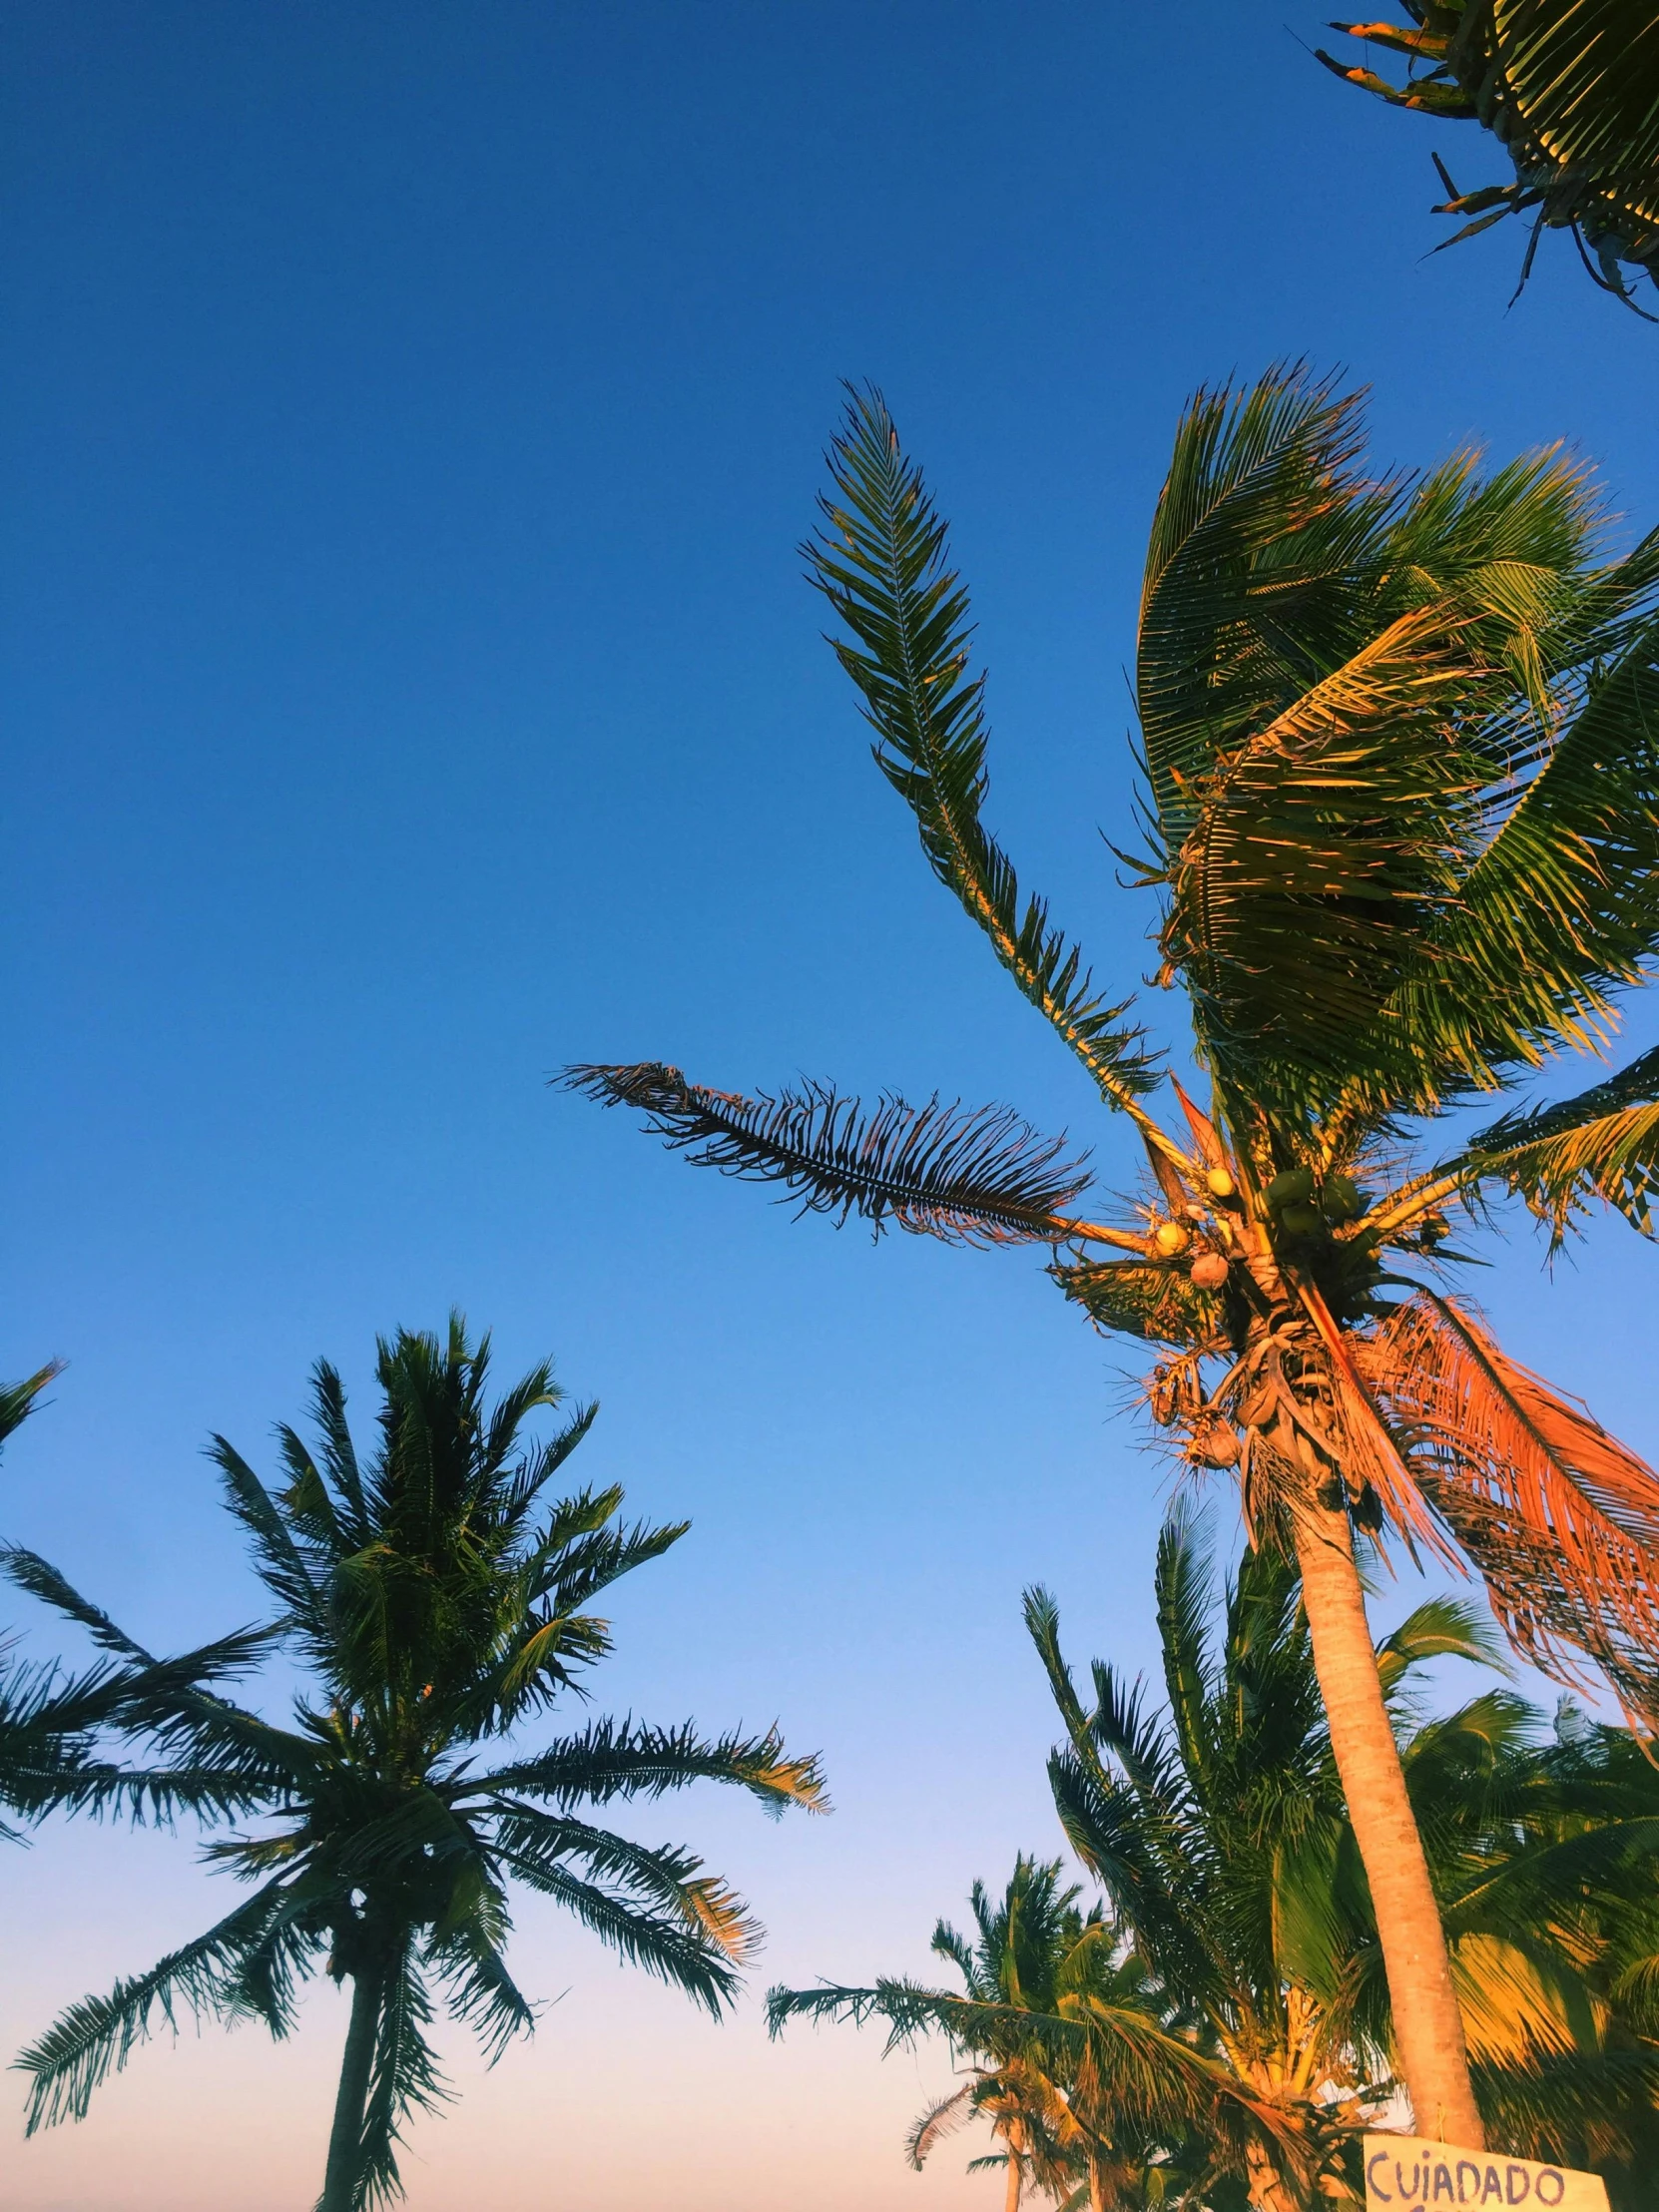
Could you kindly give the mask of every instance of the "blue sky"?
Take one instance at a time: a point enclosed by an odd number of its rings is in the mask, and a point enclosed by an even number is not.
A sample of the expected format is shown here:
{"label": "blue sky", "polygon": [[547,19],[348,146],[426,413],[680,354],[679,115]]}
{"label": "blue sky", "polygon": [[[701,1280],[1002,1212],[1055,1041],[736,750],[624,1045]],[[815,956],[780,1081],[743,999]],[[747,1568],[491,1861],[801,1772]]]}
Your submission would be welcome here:
{"label": "blue sky", "polygon": [[[221,1428],[257,1459],[322,1352],[366,1390],[374,1332],[466,1308],[513,1372],[552,1350],[572,1390],[605,1402],[581,1469],[694,1532],[618,1601],[621,1650],[600,1697],[663,1717],[770,1720],[826,1753],[838,1811],[810,1828],[687,1800],[677,1826],[748,1886],[774,1936],[760,1981],[919,1967],[933,1918],[1054,1834],[1040,1770],[1049,1727],[1016,1616],[1025,1581],[1054,1586],[1076,1649],[1144,1663],[1163,1468],[1139,1448],[1118,1367],[1027,1261],[838,1234],[686,1167],[545,1080],[569,1059],[661,1057],[734,1089],[801,1074],[1008,1101],[1093,1145],[1107,1184],[1133,1176],[1132,1152],[925,869],[829,652],[798,561],[843,376],[877,379],[953,523],[991,674],[994,824],[1114,984],[1146,970],[1148,918],[1100,843],[1129,824],[1128,663],[1144,534],[1179,410],[1193,385],[1299,353],[1372,384],[1378,456],[1417,466],[1470,439],[1498,454],[1565,437],[1600,462],[1626,530],[1659,518],[1650,329],[1592,291],[1559,240],[1510,309],[1520,242],[1503,234],[1431,260],[1432,145],[1473,182],[1497,174],[1483,148],[1348,95],[1310,60],[1320,10],[843,0],[845,4],[113,5],[14,7],[4,20],[1,681],[11,742],[4,935],[10,994],[0,1371],[71,1365],[4,1466],[5,1519],[153,1640],[183,1640],[248,1616],[257,1602],[199,1450]],[[527,1908],[518,1962],[554,2006],[536,2043],[488,2077],[455,2045],[463,2103],[417,2136],[411,2206],[650,2205],[808,2207],[989,2204],[950,2149],[918,2180],[898,2160],[902,2124],[947,2074],[942,2053],[888,2062],[848,2031],[765,2045],[754,2007],[719,2031]],[[84,2128],[7,2154],[3,2212],[275,2212],[314,2183],[341,2008],[324,1990],[285,2052],[248,2031],[145,2052]],[[225,1908],[186,1840],[58,1830],[5,1863],[0,2033],[21,2042],[62,2002],[148,1960]],[[1515,1345],[1646,1449],[1651,1256],[1615,1224],[1550,1281],[1518,1226],[1481,1291]]]}

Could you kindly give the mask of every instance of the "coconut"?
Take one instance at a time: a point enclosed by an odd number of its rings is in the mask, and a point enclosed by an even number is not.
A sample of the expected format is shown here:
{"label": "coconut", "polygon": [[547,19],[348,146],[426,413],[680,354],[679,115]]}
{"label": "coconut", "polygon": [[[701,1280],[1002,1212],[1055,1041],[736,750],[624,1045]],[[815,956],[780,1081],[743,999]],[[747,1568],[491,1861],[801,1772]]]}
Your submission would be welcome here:
{"label": "coconut", "polygon": [[1313,1196],[1315,1185],[1313,1170],[1306,1168],[1294,1168],[1282,1172],[1269,1183],[1265,1194],[1268,1206],[1276,1212],[1290,1206],[1306,1206]]}
{"label": "coconut", "polygon": [[1294,1237],[1314,1237],[1326,1226],[1322,1216],[1310,1203],[1293,1203],[1285,1205],[1280,1214],[1280,1226],[1287,1235]]}
{"label": "coconut", "polygon": [[1205,1180],[1211,1195],[1219,1200],[1227,1200],[1235,1194],[1236,1187],[1234,1179],[1228,1169],[1218,1166],[1209,1170]]}
{"label": "coconut", "polygon": [[1344,1174],[1337,1174],[1328,1178],[1320,1193],[1320,1207],[1327,1220],[1336,1223],[1347,1223],[1359,1219],[1365,1210],[1366,1199],[1352,1178]]}
{"label": "coconut", "polygon": [[1189,1233],[1183,1225],[1170,1219],[1157,1224],[1152,1241],[1159,1256],[1169,1258],[1174,1257],[1184,1251],[1189,1241]]}
{"label": "coconut", "polygon": [[1223,1254],[1215,1251],[1204,1251],[1192,1263],[1191,1279],[1196,1288],[1208,1291],[1218,1290],[1226,1283],[1229,1272],[1229,1261]]}

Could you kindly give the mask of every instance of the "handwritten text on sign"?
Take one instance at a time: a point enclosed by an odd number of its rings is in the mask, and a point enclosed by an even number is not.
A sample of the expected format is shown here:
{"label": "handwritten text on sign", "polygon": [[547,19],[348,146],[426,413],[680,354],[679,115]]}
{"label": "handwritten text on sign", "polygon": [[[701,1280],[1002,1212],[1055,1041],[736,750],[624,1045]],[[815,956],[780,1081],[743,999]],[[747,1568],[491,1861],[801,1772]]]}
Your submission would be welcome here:
{"label": "handwritten text on sign", "polygon": [[1551,2165],[1490,2153],[1476,2154],[1443,2144],[1404,2136],[1368,2134],[1365,2139],[1368,2212],[1438,2212],[1441,2207],[1525,2207],[1525,2212],[1609,2212],[1604,2183],[1594,2176]]}

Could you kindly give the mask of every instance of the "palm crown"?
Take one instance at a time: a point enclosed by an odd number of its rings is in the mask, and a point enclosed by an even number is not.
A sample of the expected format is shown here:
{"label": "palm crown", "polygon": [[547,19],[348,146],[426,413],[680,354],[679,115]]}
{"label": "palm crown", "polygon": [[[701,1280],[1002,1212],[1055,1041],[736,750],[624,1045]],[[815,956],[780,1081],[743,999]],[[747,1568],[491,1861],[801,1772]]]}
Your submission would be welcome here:
{"label": "palm crown", "polygon": [[277,1430],[286,1481],[274,1493],[223,1437],[212,1448],[284,1636],[314,1683],[285,1729],[225,1698],[146,1671],[147,1655],[33,1554],[10,1554],[13,1576],[77,1619],[138,1671],[123,1711],[127,1727],[150,1738],[165,1764],[122,1785],[166,1793],[182,1780],[228,1815],[262,1815],[260,1830],[212,1845],[209,1856],[255,1890],[207,1934],[107,1995],[75,2004],[19,2061],[32,2077],[30,2127],[84,2113],[95,2086],[180,1999],[200,2011],[258,2015],[278,2036],[292,2027],[297,1984],[319,1961],[354,1994],[322,2207],[337,2212],[397,2192],[394,2148],[407,2114],[445,2094],[425,2033],[436,1993],[494,2054],[535,2016],[505,1964],[510,1883],[558,1901],[614,1949],[720,2012],[758,1933],[739,1899],[679,1847],[648,1847],[588,1822],[580,1808],[657,1796],[704,1778],[743,1785],[772,1810],[824,1802],[815,1762],[787,1757],[776,1733],[703,1739],[692,1729],[599,1720],[523,1755],[500,1742],[549,1710],[611,1646],[593,1601],[622,1575],[669,1549],[686,1528],[618,1524],[619,1490],[584,1491],[549,1505],[543,1494],[594,1418],[582,1408],[544,1443],[525,1443],[525,1420],[562,1397],[544,1364],[489,1405],[487,1340],[473,1347],[457,1318],[446,1341],[406,1332],[379,1347],[380,1439],[366,1464],[352,1445],[338,1374],[319,1364],[314,1382],[315,1454],[291,1427]]}
{"label": "palm crown", "polygon": [[[1296,1573],[1280,1552],[1248,1550],[1221,1590],[1201,1522],[1178,1507],[1160,1535],[1156,1582],[1164,1709],[1112,1665],[1096,1661],[1084,1694],[1062,1656],[1057,1608],[1044,1590],[1027,1592],[1025,1615],[1066,1731],[1048,1772],[1066,1842],[1108,1895],[1114,1934],[1131,1941],[1155,1985],[1180,1990],[1205,2047],[1286,2116],[1291,2155],[1260,2136],[1243,2147],[1254,2202],[1277,2204],[1317,2173],[1335,2190],[1360,2127],[1378,2124],[1393,2087],[1388,2016],[1370,1899],[1332,1759]],[[1493,1634],[1469,1606],[1442,1596],[1424,1601],[1378,1646],[1379,1669],[1440,1900],[1481,2102],[1511,2149],[1545,2159],[1594,2138],[1598,2163],[1634,2159],[1656,2079],[1654,2052],[1633,2033],[1604,1931],[1645,1927],[1651,1912],[1654,1779],[1621,1731],[1589,1729],[1573,1714],[1558,1743],[1537,1744],[1537,1714],[1511,1690],[1491,1687],[1439,1718],[1421,1713],[1420,1672],[1445,1656],[1492,1663]]]}
{"label": "palm crown", "polygon": [[[1046,1244],[1055,1281],[1099,1324],[1157,1351],[1148,1399],[1193,1461],[1239,1469],[1248,1522],[1296,1545],[1335,1742],[1390,1957],[1395,2019],[1421,2124],[1479,2143],[1449,1975],[1380,1689],[1352,1551],[1355,1521],[1475,1564],[1511,1637],[1532,1659],[1570,1679],[1587,1656],[1635,1712],[1659,1708],[1659,1483],[1583,1411],[1508,1360],[1472,1311],[1444,1289],[1448,1205],[1517,1193],[1561,1236],[1598,1199],[1643,1228],[1659,1159],[1659,1052],[1545,1109],[1513,1108],[1474,1137],[1429,1150],[1434,1122],[1568,1049],[1600,1046],[1659,939],[1659,536],[1618,560],[1600,556],[1598,500],[1583,470],[1547,452],[1485,474],[1464,454],[1414,481],[1366,473],[1359,399],[1291,367],[1247,389],[1200,392],[1184,416],[1150,534],[1135,671],[1146,789],[1138,879],[1159,898],[1160,982],[1185,989],[1207,1104],[1166,1071],[987,830],[984,680],[971,672],[969,607],[937,513],[877,394],[852,396],[809,561],[847,634],[834,642],[876,735],[876,764],[913,811],[928,863],[986,934],[999,961],[1145,1142],[1146,1202],[1117,1221],[1089,1217],[1087,1164],[1008,1113],[887,1097],[872,1111],[820,1085],[748,1099],[696,1084],[664,1064],[574,1067],[564,1080],[605,1102],[636,1107],[669,1143],[730,1174],[780,1183],[806,1207],[962,1242]],[[1428,2030],[1398,1977],[1435,1953]],[[1385,1898],[1395,1877],[1410,1894],[1404,1921]]]}
{"label": "palm crown", "polygon": [[1245,2143],[1273,2142],[1284,2123],[1255,2089],[1194,2047],[1191,2014],[1098,1907],[1082,1913],[1077,1889],[1063,1884],[1061,1864],[1022,1857],[999,1898],[974,1884],[969,1935],[939,1921],[929,1946],[960,1977],[958,1990],[887,1977],[865,1987],[776,1988],[767,2000],[774,2033],[793,2017],[884,2021],[890,2049],[931,2031],[944,2034],[966,2066],[966,2080],[919,2116],[907,2143],[910,2160],[918,2167],[943,2138],[971,2117],[985,2118],[1004,2147],[1011,2212],[1028,2180],[1058,2200],[1087,2201],[1094,2212],[1138,2202],[1194,2175],[1191,2159],[1178,2167],[1169,2155],[1199,2140],[1209,2146],[1198,2167],[1226,2166],[1225,2145],[1242,2164]]}

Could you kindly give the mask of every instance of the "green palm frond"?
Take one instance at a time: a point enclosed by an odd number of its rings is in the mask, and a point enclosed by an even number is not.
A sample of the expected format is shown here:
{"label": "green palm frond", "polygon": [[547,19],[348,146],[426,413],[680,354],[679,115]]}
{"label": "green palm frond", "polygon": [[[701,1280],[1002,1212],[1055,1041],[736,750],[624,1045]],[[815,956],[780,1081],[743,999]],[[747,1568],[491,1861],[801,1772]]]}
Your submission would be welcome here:
{"label": "green palm frond", "polygon": [[1110,1103],[1128,1109],[1160,1080],[1138,1029],[1123,1022],[1129,1003],[1108,1004],[1095,990],[1079,949],[1049,922],[1045,900],[1021,896],[1014,865],[980,821],[987,790],[983,676],[967,674],[971,630],[967,596],[949,562],[947,533],[914,463],[905,457],[881,396],[850,391],[843,426],[828,457],[833,489],[819,501],[825,526],[803,549],[810,575],[858,642],[832,641],[842,667],[857,686],[876,737],[875,760],[915,816],[928,862],[982,929],[1022,992],[1075,1052]]}
{"label": "green palm frond", "polygon": [[50,1362],[32,1376],[17,1383],[0,1385],[0,1445],[4,1442],[39,1405],[41,1394],[62,1372],[62,1362]]}
{"label": "green palm frond", "polygon": [[1066,1233],[1065,1211],[1090,1182],[1085,1164],[1064,1159],[1065,1139],[1041,1138],[1007,1108],[968,1109],[933,1098],[917,1108],[890,1094],[872,1111],[819,1083],[749,1099],[691,1084],[675,1068],[649,1063],[627,1067],[581,1066],[566,1071],[564,1083],[605,1104],[635,1107],[672,1149],[689,1151],[693,1161],[744,1179],[779,1182],[802,1208],[845,1220],[856,1213],[879,1233],[889,1222],[902,1229],[967,1244],[1051,1242]]}
{"label": "green palm frond", "polygon": [[1048,1272],[1067,1298],[1082,1308],[1100,1330],[1183,1351],[1223,1352],[1227,1343],[1223,1297],[1195,1287],[1187,1269],[1154,1260],[1055,1262]]}
{"label": "green palm frond", "polygon": [[657,1797],[704,1779],[737,1784],[749,1789],[770,1810],[796,1804],[816,1811],[829,1809],[817,1758],[789,1758],[775,1730],[756,1737],[736,1731],[705,1741],[690,1722],[673,1730],[602,1719],[543,1753],[482,1774],[466,1783],[470,1794],[542,1796],[559,1806]]}
{"label": "green palm frond", "polygon": [[325,1638],[327,1631],[324,1616],[325,1598],[296,1538],[288,1515],[311,1521],[325,1495],[319,1481],[315,1493],[301,1490],[284,1514],[246,1461],[224,1437],[216,1434],[210,1440],[209,1453],[221,1471],[228,1506],[249,1535],[262,1579],[296,1626],[314,1637]]}
{"label": "green palm frond", "polygon": [[1380,51],[1408,57],[1407,75],[1397,80],[1316,49],[1317,58],[1338,77],[1393,106],[1446,120],[1479,122],[1492,136],[1512,164],[1513,182],[1459,193],[1436,154],[1435,163],[1449,197],[1434,212],[1469,219],[1442,245],[1454,245],[1511,217],[1531,218],[1532,236],[1520,272],[1525,285],[1541,229],[1568,230],[1596,285],[1634,307],[1627,269],[1659,274],[1659,36],[1648,13],[1621,0],[1577,0],[1565,7],[1546,0],[1438,0],[1430,7],[1407,2],[1411,24],[1338,23],[1331,26]]}
{"label": "green palm frond", "polygon": [[[159,2014],[168,2027],[176,2026],[176,2007],[182,2004],[199,2018],[221,2012],[245,1994],[242,1965],[261,1946],[281,1904],[281,1883],[273,1882],[193,1942],[167,1955],[145,1974],[118,1982],[107,1997],[88,1997],[69,2007],[49,2031],[21,2054],[15,2063],[31,2079],[26,2133],[85,2116],[93,2093],[112,2071],[121,2072],[135,2048],[150,2037],[152,2017]],[[286,2032],[286,2011],[274,2003],[266,2022],[276,2036]]]}
{"label": "green palm frond", "polygon": [[1520,1196],[1550,1230],[1552,1247],[1557,1249],[1589,1200],[1598,1199],[1613,1208],[1644,1234],[1652,1235],[1650,1203],[1659,1181],[1659,1050],[1648,1052],[1618,1074],[1566,1100],[1538,1108],[1514,1110],[1478,1132],[1450,1171],[1469,1190],[1491,1181]]}
{"label": "green palm frond", "polygon": [[433,2014],[413,1954],[413,1944],[406,1936],[384,1970],[369,2085],[362,2125],[355,2205],[367,2208],[387,2206],[404,2196],[395,2156],[407,2120],[416,2111],[436,2112],[450,2096],[425,2033]]}
{"label": "green palm frond", "polygon": [[1352,1096],[1373,1114],[1427,1110],[1593,1024],[1659,936],[1659,904],[1651,890],[1659,817],[1652,547],[1598,570],[1592,560],[1601,512],[1582,468],[1546,453],[1480,477],[1466,456],[1414,486],[1374,484],[1360,472],[1360,400],[1292,366],[1248,389],[1200,393],[1182,424],[1153,532],[1142,611],[1138,690],[1167,906],[1163,948],[1191,991],[1203,1041],[1228,1094],[1281,1117]]}
{"label": "green palm frond", "polygon": [[1598,679],[1458,884],[1456,898],[1426,932],[1419,954],[1390,990],[1377,1017],[1379,1031],[1408,1036],[1424,1066],[1407,1102],[1430,1107],[1440,1094],[1469,1084],[1488,1089],[1506,1066],[1533,1066],[1562,1043],[1597,1044],[1616,994],[1638,981],[1659,934],[1659,633],[1651,624]]}
{"label": "green palm frond", "polygon": [[632,1885],[584,1880],[558,1861],[543,1861],[524,1852],[503,1847],[496,1854],[501,1866],[530,1888],[553,1899],[618,1955],[699,2002],[717,2019],[736,1998],[741,1976],[724,1946],[711,1935],[704,1920],[691,1920],[684,1913],[638,1902]]}

